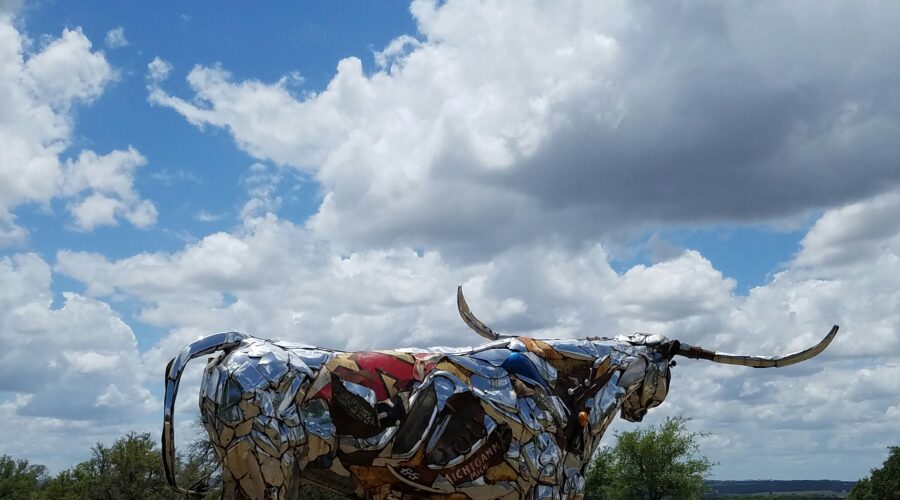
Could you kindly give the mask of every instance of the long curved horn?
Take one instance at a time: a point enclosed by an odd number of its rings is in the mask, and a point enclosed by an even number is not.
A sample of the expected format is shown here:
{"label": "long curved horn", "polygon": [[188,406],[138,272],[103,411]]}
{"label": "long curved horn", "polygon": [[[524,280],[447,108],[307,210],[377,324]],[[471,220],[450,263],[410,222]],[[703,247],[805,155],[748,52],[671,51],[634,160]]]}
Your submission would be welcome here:
{"label": "long curved horn", "polygon": [[823,352],[835,337],[839,329],[838,325],[834,325],[824,339],[817,344],[805,350],[780,357],[766,356],[754,356],[738,355],[716,352],[685,344],[680,344],[676,354],[690,358],[708,360],[719,363],[747,366],[757,368],[783,367],[795,364],[809,359]]}
{"label": "long curved horn", "polygon": [[498,334],[475,317],[471,312],[462,292],[462,286],[459,284],[457,292],[457,302],[459,313],[465,323],[474,331],[481,336],[489,340],[494,341],[508,336]]}

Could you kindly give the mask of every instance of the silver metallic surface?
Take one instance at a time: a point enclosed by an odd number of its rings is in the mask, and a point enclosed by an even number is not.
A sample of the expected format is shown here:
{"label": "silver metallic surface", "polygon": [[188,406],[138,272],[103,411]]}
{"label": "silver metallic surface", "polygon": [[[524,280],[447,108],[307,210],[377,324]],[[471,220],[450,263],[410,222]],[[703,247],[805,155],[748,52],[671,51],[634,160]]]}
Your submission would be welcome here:
{"label": "silver metallic surface", "polygon": [[494,366],[497,367],[501,366],[507,359],[512,352],[508,349],[502,348],[495,348],[491,349],[487,349],[475,352],[470,356],[479,360],[488,362]]}
{"label": "silver metallic surface", "polygon": [[604,431],[619,412],[623,418],[638,422],[648,410],[662,403],[668,393],[672,356],[681,355],[747,366],[785,366],[819,354],[834,338],[836,327],[817,346],[785,357],[735,356],[687,346],[658,335],[642,334],[605,338],[542,340],[498,335],[472,315],[459,288],[458,310],[468,326],[492,342],[468,348],[405,349],[358,353],[334,351],[296,343],[263,340],[232,332],[213,335],[186,346],[166,368],[163,440],[163,456],[167,479],[182,494],[189,491],[175,486],[173,415],[179,380],[188,361],[212,353],[201,380],[200,403],[202,420],[223,468],[223,495],[253,499],[292,498],[302,474],[309,473],[346,493],[379,499],[434,495],[457,495],[461,498],[583,498],[586,466]]}
{"label": "silver metallic surface", "polygon": [[335,428],[333,423],[326,403],[323,400],[315,399],[308,402],[305,406],[300,409],[300,417],[307,432],[314,434],[322,438],[327,439],[333,438],[335,434]]}

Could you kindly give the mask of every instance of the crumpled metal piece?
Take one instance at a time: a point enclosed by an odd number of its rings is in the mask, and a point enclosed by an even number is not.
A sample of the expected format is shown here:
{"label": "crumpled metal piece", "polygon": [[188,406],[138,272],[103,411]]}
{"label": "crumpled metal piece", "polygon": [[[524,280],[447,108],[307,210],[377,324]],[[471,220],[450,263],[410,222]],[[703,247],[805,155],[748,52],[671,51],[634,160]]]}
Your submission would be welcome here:
{"label": "crumpled metal piece", "polygon": [[476,375],[472,375],[470,379],[473,393],[480,398],[489,400],[508,408],[517,409],[517,399],[508,376],[497,378],[486,378]]}
{"label": "crumpled metal piece", "polygon": [[327,403],[321,399],[313,399],[300,409],[300,415],[303,426],[307,432],[314,434],[324,439],[330,439],[334,437],[336,430],[329,411]]}

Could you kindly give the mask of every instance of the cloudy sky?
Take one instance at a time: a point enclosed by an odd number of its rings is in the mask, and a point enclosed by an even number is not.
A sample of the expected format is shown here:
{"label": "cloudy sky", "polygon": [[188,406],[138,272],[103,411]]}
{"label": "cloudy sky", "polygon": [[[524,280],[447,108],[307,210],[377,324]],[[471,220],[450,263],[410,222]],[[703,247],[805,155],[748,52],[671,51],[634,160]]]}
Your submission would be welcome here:
{"label": "cloudy sky", "polygon": [[[454,288],[462,282],[474,311],[497,330],[533,336],[578,337],[648,331],[726,351],[773,355],[805,348],[839,323],[842,332],[827,353],[803,365],[769,372],[683,360],[675,370],[669,399],[645,420],[652,424],[674,414],[692,418],[691,429],[712,434],[702,442],[719,478],[856,479],[884,460],[887,444],[900,444],[900,70],[900,2],[773,2],[459,1],[307,2],[264,9],[199,2],[152,4],[0,0],[0,420],[0,451],[60,470],[88,457],[91,443],[111,441],[129,430],[160,432],[163,367],[182,345],[211,332],[231,330],[346,349],[476,344],[455,313]],[[186,440],[196,406],[194,369],[182,391],[179,433]]]}

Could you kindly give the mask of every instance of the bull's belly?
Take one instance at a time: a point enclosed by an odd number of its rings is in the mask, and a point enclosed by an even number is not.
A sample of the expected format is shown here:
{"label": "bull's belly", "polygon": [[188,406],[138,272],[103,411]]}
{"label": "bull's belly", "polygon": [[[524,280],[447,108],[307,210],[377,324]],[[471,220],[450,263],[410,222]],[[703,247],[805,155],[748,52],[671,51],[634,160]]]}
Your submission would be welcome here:
{"label": "bull's belly", "polygon": [[453,374],[436,367],[406,392],[398,391],[379,402],[364,385],[334,379],[336,368],[346,364],[336,353],[312,349],[284,348],[254,340],[226,355],[210,360],[204,375],[200,402],[203,421],[223,468],[224,487],[250,498],[293,498],[301,480],[317,483],[348,496],[387,498],[407,496],[421,498],[581,498],[584,488],[584,465],[582,456],[567,452],[561,440],[562,416],[543,410],[528,397],[506,403],[507,408],[478,400]]}

